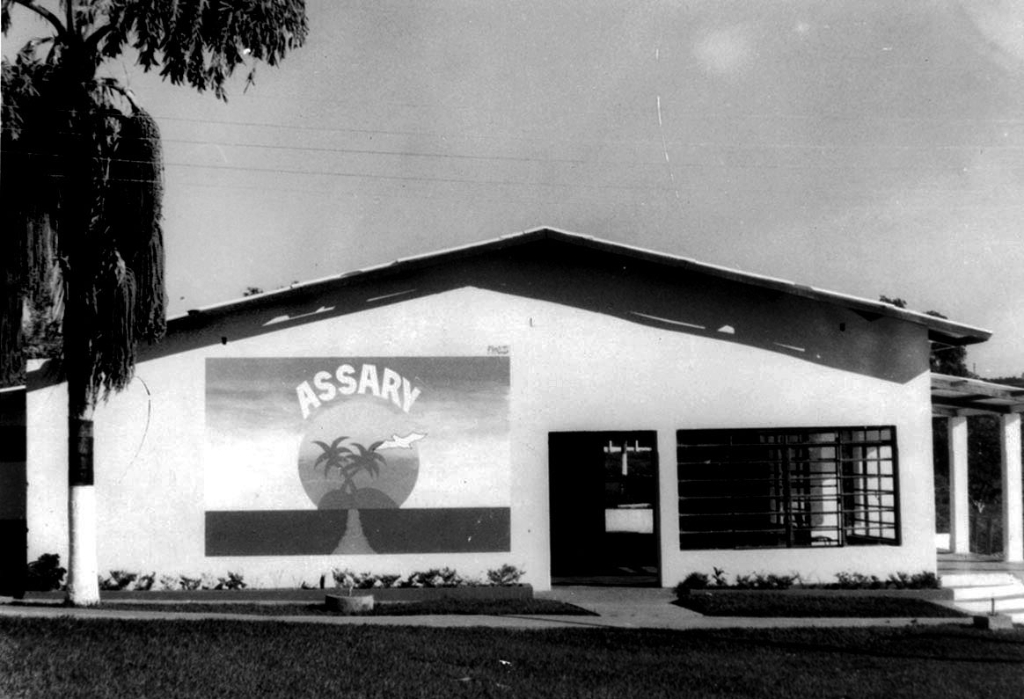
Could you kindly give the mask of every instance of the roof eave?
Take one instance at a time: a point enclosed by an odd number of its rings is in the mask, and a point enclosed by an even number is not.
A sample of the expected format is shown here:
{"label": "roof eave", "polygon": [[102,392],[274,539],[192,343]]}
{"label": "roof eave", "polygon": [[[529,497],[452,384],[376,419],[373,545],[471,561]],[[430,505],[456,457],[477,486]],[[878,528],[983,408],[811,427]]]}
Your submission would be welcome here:
{"label": "roof eave", "polygon": [[369,281],[382,275],[396,274],[443,263],[450,260],[466,258],[509,247],[516,247],[542,240],[553,240],[687,270],[846,307],[865,313],[893,317],[924,326],[928,329],[929,340],[952,345],[965,345],[983,342],[991,338],[991,331],[904,309],[882,302],[815,288],[785,280],[700,262],[690,259],[548,227],[541,227],[488,240],[399,259],[383,264],[292,285],[286,288],[191,310],[168,321],[171,326],[185,325],[193,327],[201,318],[210,319],[232,313],[245,307],[276,303],[291,295],[314,292],[319,287],[329,287]]}

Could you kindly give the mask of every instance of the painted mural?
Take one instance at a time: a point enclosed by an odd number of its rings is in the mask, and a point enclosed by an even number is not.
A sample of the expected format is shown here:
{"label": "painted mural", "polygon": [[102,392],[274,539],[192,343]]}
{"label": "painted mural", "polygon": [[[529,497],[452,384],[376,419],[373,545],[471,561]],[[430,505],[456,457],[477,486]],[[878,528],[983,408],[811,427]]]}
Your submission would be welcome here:
{"label": "painted mural", "polygon": [[510,482],[508,426],[509,357],[472,357],[210,358],[206,364],[206,441],[205,462],[206,556],[228,556],[500,552],[510,550]]}

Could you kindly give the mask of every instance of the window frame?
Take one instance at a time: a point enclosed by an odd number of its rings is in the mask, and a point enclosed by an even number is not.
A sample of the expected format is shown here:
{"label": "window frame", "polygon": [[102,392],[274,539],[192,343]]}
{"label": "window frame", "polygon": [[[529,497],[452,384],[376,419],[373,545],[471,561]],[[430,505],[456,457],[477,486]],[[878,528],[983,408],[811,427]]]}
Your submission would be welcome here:
{"label": "window frame", "polygon": [[895,425],[850,425],[833,427],[798,427],[677,430],[677,488],[680,550],[807,548],[883,545],[900,546],[902,542],[899,479],[898,434]]}

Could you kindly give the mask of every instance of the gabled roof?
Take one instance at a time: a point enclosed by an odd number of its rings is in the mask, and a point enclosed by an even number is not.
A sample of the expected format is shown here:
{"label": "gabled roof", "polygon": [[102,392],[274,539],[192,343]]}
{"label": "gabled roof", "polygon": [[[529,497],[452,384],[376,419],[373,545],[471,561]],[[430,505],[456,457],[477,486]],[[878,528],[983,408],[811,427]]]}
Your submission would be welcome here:
{"label": "gabled roof", "polygon": [[378,279],[509,249],[552,241],[625,258],[642,260],[656,265],[714,277],[845,307],[868,317],[892,317],[927,327],[929,340],[954,345],[963,345],[982,342],[992,336],[990,331],[922,313],[899,308],[889,304],[816,288],[784,280],[699,262],[692,259],[550,228],[539,228],[467,245],[400,259],[390,263],[296,284],[284,289],[188,311],[186,315],[169,319],[169,330],[173,332],[176,326],[201,327],[204,322],[245,310],[252,304],[264,305],[275,301],[286,302],[293,296],[306,296],[337,287],[372,283]]}

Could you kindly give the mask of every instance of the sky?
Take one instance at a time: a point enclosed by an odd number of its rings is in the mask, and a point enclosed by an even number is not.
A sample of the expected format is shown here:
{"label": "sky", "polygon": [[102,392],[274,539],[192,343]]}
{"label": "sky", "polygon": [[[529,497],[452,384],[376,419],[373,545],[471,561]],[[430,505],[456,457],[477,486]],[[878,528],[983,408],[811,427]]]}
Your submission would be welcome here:
{"label": "sky", "polygon": [[[129,56],[108,66],[158,120],[164,140],[166,167],[165,227],[171,315],[239,297],[249,285],[269,289],[544,226],[557,228],[866,298],[901,297],[916,311],[937,310],[959,322],[993,331],[992,341],[969,349],[968,365],[985,378],[1024,373],[1024,0],[834,0],[609,2],[338,1],[308,1],[308,42],[277,67],[259,66],[254,87],[244,91],[244,73],[232,83],[228,104],[142,73]],[[5,56],[22,37],[45,33],[47,25],[15,9],[15,30],[4,43]]]}

